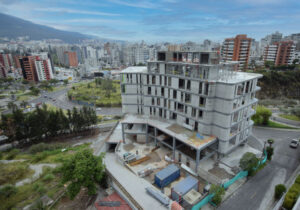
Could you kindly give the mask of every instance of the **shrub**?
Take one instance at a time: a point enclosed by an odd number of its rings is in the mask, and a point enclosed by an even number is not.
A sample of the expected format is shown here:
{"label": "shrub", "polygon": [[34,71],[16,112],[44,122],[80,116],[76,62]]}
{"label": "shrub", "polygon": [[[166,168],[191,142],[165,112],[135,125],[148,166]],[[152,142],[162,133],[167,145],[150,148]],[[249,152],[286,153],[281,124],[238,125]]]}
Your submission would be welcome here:
{"label": "shrub", "polygon": [[8,184],[4,185],[1,189],[0,187],[0,197],[8,198],[9,197],[17,193],[17,188],[13,185]]}
{"label": "shrub", "polygon": [[21,151],[18,149],[13,149],[9,151],[6,157],[7,160],[13,160],[11,159],[15,158],[15,156]]}
{"label": "shrub", "polygon": [[300,182],[299,184],[300,178],[300,174],[296,179],[294,184],[292,186],[288,191],[286,194],[285,199],[284,197],[283,207],[289,210],[292,209],[298,198],[300,194]]}
{"label": "shrub", "polygon": [[52,180],[56,177],[51,173],[46,174],[43,178],[43,181],[47,182]]}
{"label": "shrub", "polygon": [[254,153],[248,152],[244,154],[240,160],[239,164],[242,169],[243,170],[244,170],[248,171],[249,175],[252,175],[254,168],[257,167],[259,160]]}
{"label": "shrub", "polygon": [[286,192],[286,188],[285,185],[281,184],[279,184],[275,186],[275,195],[274,193],[275,199],[280,199],[285,192]]}
{"label": "shrub", "polygon": [[213,193],[215,193],[214,197],[212,198],[212,202],[216,204],[218,206],[222,201],[222,197],[225,193],[225,189],[223,187],[216,185],[212,185],[210,191],[211,195]]}

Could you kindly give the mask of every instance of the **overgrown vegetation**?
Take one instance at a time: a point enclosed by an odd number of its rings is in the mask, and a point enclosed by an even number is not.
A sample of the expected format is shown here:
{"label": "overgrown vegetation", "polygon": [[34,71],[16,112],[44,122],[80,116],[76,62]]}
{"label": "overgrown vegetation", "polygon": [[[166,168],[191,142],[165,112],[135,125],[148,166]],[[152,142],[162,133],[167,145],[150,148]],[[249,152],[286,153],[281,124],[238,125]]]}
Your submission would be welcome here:
{"label": "overgrown vegetation", "polygon": [[221,186],[212,184],[210,190],[210,194],[214,193],[215,194],[213,198],[212,197],[212,202],[216,204],[218,206],[220,203],[221,205],[223,195],[225,194],[225,189]]}
{"label": "overgrown vegetation", "polygon": [[75,107],[72,111],[68,110],[66,115],[61,109],[57,110],[48,110],[46,104],[41,108],[37,107],[35,111],[27,113],[23,113],[20,109],[13,110],[13,114],[2,115],[0,127],[4,132],[4,134],[12,141],[25,139],[29,138],[37,141],[41,139],[46,137],[53,136],[64,133],[77,132],[85,129],[92,125],[97,123],[97,117],[95,111],[91,108],[84,107],[78,111]]}
{"label": "overgrown vegetation", "polygon": [[261,91],[258,92],[258,98],[263,99],[267,99],[282,98],[299,99],[300,93],[300,70],[286,70],[282,71],[263,71],[257,72],[263,74],[263,78],[262,78],[258,80],[258,84],[261,88]]}
{"label": "overgrown vegetation", "polygon": [[77,100],[89,103],[92,103],[99,107],[117,107],[121,106],[121,102],[120,83],[119,81],[114,81],[107,79],[96,78],[94,82],[91,82],[86,84],[82,84],[75,86],[74,85],[70,91],[69,89],[68,96],[69,100]]}
{"label": "overgrown vegetation", "polygon": [[30,169],[28,164],[27,163],[19,162],[12,162],[14,163],[10,163],[4,164],[5,163],[0,163],[0,172],[1,170],[0,177],[0,185],[9,184],[15,184],[16,182],[28,177],[30,177],[34,172],[34,171]]}
{"label": "overgrown vegetation", "polygon": [[[39,179],[30,184],[26,184],[19,187],[15,187],[11,185],[5,185],[5,188],[0,188],[0,198],[1,202],[0,209],[21,209],[25,206],[32,203],[37,203],[42,196],[46,195],[55,200],[59,195],[65,191],[64,185],[61,183],[62,178],[62,174],[64,169],[58,165],[58,167],[53,169],[48,167],[44,167],[43,172]],[[72,147],[65,144],[64,150],[61,149],[61,144],[47,144],[43,146],[43,143],[41,147],[45,149],[36,150],[36,145],[30,147],[28,151],[20,151],[14,159],[23,159],[26,161],[18,163],[23,165],[26,164],[27,165],[35,160],[37,156],[39,156],[42,154],[46,156],[44,158],[36,163],[59,163],[63,164],[67,162],[78,152],[86,150],[89,146],[89,144],[83,144],[78,146]],[[8,152],[3,152],[3,158],[6,158]],[[1,173],[2,176],[2,169],[0,167]],[[84,167],[89,167],[89,164]],[[92,163],[92,167],[93,165],[96,163]]]}
{"label": "overgrown vegetation", "polygon": [[288,210],[292,209],[296,202],[300,194],[300,176],[299,174],[294,183],[288,191],[285,196],[283,204],[283,207],[287,209]]}

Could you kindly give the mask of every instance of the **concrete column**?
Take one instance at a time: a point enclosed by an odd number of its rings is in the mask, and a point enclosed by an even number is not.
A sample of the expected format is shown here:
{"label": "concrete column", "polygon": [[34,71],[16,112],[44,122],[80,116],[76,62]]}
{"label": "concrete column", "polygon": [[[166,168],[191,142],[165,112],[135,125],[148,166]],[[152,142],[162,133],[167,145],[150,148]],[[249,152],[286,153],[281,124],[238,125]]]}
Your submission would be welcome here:
{"label": "concrete column", "polygon": [[154,136],[155,142],[155,146],[157,146],[157,138],[156,140],[157,136],[157,130],[155,126],[154,128]]}
{"label": "concrete column", "polygon": [[124,124],[122,122],[121,126],[122,124],[122,138],[125,145],[125,139],[124,128]]}
{"label": "concrete column", "polygon": [[175,156],[176,144],[176,140],[174,136],[173,139],[173,158],[172,156],[173,160],[175,160]]}
{"label": "concrete column", "polygon": [[148,124],[146,124],[146,144],[150,143],[149,142],[148,128]]}
{"label": "concrete column", "polygon": [[200,151],[202,150],[197,150],[196,157],[196,166],[195,171],[197,174],[197,171],[200,159]]}

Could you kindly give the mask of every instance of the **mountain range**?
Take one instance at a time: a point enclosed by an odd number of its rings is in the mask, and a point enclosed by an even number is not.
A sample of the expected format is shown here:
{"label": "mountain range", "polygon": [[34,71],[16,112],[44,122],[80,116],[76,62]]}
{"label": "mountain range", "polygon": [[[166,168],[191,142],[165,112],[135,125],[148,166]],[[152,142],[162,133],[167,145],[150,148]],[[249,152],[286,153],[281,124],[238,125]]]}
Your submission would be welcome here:
{"label": "mountain range", "polygon": [[29,21],[25,20],[12,16],[0,13],[0,37],[6,37],[12,39],[19,37],[25,36],[29,36],[30,40],[56,39],[59,39],[67,43],[78,43],[82,40],[91,38],[91,36],[75,32],[72,32],[55,29],[50,27],[33,23]]}

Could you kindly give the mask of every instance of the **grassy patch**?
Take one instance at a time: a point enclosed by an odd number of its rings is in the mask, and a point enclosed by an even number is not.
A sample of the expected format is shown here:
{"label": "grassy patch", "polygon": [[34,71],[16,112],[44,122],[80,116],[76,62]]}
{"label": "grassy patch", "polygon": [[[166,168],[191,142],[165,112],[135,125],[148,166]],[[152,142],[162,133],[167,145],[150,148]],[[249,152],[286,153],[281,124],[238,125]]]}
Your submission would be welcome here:
{"label": "grassy patch", "polygon": [[278,115],[283,118],[296,121],[300,121],[300,118],[294,115],[282,114]]}
{"label": "grassy patch", "polygon": [[290,126],[289,126],[279,123],[273,121],[269,121],[268,123],[268,127],[276,128],[291,129],[298,129]]}
{"label": "grassy patch", "polygon": [[89,103],[93,103],[100,107],[120,107],[121,105],[121,100],[120,83],[116,81],[112,81],[113,89],[108,95],[104,88],[101,88],[101,85],[96,85],[95,81],[87,83],[81,84],[77,84],[70,89],[68,93],[68,96],[73,99],[76,100],[84,101]]}
{"label": "grassy patch", "polygon": [[56,169],[44,168],[43,173],[40,178],[31,184],[26,184],[20,187],[16,187],[16,192],[8,197],[0,194],[1,205],[0,206],[0,210],[9,209],[21,209],[27,205],[32,203],[39,199],[42,196],[46,194],[54,200],[60,195],[60,192],[64,191],[64,187],[60,182],[61,177],[59,173],[51,173]]}
{"label": "grassy patch", "polygon": [[34,173],[34,171],[30,169],[28,164],[23,162],[16,162],[12,163],[8,163],[6,164],[0,163],[0,172],[1,170],[0,177],[0,185],[9,184],[15,184],[16,182],[26,178],[31,177]]}
{"label": "grassy patch", "polygon": [[297,129],[297,128],[286,125],[279,123],[269,120],[267,125],[255,124],[257,126],[267,127],[274,128],[291,129]]}

